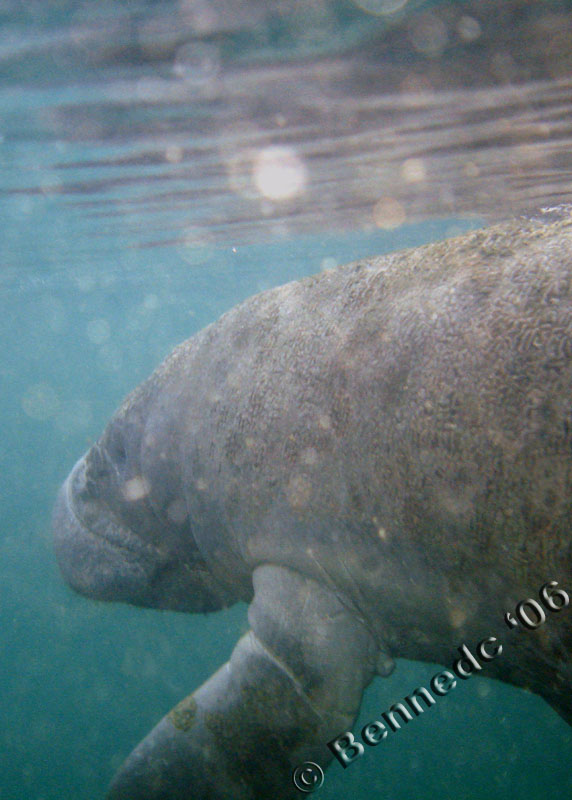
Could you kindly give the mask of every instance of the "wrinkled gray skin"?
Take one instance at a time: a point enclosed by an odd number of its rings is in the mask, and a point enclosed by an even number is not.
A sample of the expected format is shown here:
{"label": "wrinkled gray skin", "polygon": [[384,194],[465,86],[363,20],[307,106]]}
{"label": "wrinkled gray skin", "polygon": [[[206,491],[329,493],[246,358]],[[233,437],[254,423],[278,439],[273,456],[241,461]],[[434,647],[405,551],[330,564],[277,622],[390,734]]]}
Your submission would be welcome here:
{"label": "wrinkled gray skin", "polygon": [[506,650],[481,673],[536,691],[572,724],[572,608],[552,614],[538,631],[507,630],[503,614],[552,579],[565,586],[571,575],[572,481],[572,219],[570,209],[562,208],[441,243],[349,265],[253,297],[174,350],[153,375],[126,399],[98,441],[76,465],[59,494],[54,519],[57,554],[64,577],[76,590],[90,597],[185,611],[212,611],[240,599],[249,602],[250,631],[240,639],[229,662],[163,719],[129,757],[111,785],[109,800],[236,800],[299,797],[291,781],[292,767],[309,758],[325,766],[332,757],[325,743],[353,725],[365,687],[376,674],[390,674],[397,656],[452,665],[458,645],[500,633]]}

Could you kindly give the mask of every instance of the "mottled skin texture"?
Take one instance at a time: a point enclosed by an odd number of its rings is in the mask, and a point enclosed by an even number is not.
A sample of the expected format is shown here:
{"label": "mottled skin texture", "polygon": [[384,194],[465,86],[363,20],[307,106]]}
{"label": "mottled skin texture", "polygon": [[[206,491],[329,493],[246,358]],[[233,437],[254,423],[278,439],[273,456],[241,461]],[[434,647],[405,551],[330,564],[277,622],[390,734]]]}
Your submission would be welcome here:
{"label": "mottled skin texture", "polygon": [[451,665],[458,646],[500,632],[506,650],[483,673],[538,692],[572,724],[572,613],[553,614],[537,632],[507,632],[502,615],[553,578],[566,587],[572,568],[572,215],[563,208],[421,248],[359,262],[255,296],[177,348],[149,379],[127,398],[95,446],[79,461],[61,491],[54,517],[57,553],[64,576],[79,591],[92,597],[188,611],[213,610],[240,599],[248,601],[251,631],[239,641],[229,663],[163,719],[127,760],[109,792],[113,800],[285,798],[298,796],[291,782],[291,768],[308,758],[325,766],[331,757],[326,742],[353,725],[364,688],[376,674],[389,674],[396,656]]}

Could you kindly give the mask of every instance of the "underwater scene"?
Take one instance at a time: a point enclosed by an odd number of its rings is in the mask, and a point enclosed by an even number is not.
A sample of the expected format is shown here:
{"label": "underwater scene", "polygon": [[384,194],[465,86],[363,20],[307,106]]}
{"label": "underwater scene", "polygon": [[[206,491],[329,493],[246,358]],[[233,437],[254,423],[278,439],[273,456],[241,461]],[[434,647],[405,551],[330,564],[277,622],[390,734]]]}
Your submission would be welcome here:
{"label": "underwater scene", "polygon": [[[2,337],[0,599],[0,800],[275,800],[282,798],[445,800],[572,798],[572,458],[572,280],[572,5],[564,0],[66,0],[0,0],[0,328]],[[199,333],[126,402],[176,346]]]}

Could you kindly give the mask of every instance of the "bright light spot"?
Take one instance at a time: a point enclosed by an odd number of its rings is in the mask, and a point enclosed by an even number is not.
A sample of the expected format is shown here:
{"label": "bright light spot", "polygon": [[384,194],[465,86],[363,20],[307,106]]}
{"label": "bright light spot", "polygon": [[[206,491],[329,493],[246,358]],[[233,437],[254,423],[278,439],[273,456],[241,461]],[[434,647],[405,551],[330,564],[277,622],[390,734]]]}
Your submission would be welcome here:
{"label": "bright light spot", "polygon": [[48,383],[40,383],[30,386],[22,398],[21,404],[24,411],[27,415],[33,419],[41,421],[46,421],[57,413],[60,406],[60,402],[56,392]]}
{"label": "bright light spot", "polygon": [[482,32],[481,25],[475,18],[468,16],[462,16],[458,23],[457,28],[458,35],[464,42],[472,42],[479,38]]}
{"label": "bright light spot", "polygon": [[300,460],[304,465],[311,466],[317,465],[320,459],[317,450],[313,447],[307,447],[301,452],[300,456]]}
{"label": "bright light spot", "polygon": [[261,151],[255,160],[253,172],[253,180],[258,190],[263,196],[273,200],[283,200],[291,198],[299,194],[304,190],[307,178],[305,164],[292,148],[286,147],[270,147]]}
{"label": "bright light spot", "polygon": [[110,338],[110,326],[106,319],[96,319],[90,321],[87,325],[87,335],[89,340],[94,344],[102,344]]}
{"label": "bright light spot", "polygon": [[148,311],[155,310],[159,307],[159,300],[157,295],[151,293],[146,295],[145,296],[143,302],[143,308]]}
{"label": "bright light spot", "polygon": [[120,350],[117,346],[110,342],[107,342],[98,349],[97,357],[98,363],[101,369],[106,372],[118,372],[121,370],[123,363],[123,358]]}
{"label": "bright light spot", "polygon": [[40,190],[44,196],[48,197],[51,195],[62,193],[63,187],[61,180],[56,176],[52,176],[48,174],[40,182]]}
{"label": "bright light spot", "polygon": [[195,227],[190,227],[185,230],[182,242],[178,249],[183,258],[190,266],[197,266],[206,264],[215,259],[215,250],[211,237],[207,232]]}
{"label": "bright light spot", "polygon": [[337,261],[334,257],[326,257],[322,259],[320,266],[321,270],[327,270],[335,268],[339,265]]}
{"label": "bright light spot", "polygon": [[226,385],[232,389],[239,389],[243,384],[243,375],[241,371],[239,370],[232,371],[231,369],[228,373],[226,377]]}
{"label": "bright light spot", "polygon": [[406,221],[406,213],[401,203],[391,197],[387,197],[379,200],[375,205],[373,211],[373,218],[376,226],[386,230],[390,230],[398,227]]}
{"label": "bright light spot", "polygon": [[424,181],[426,178],[426,168],[423,160],[419,158],[411,158],[404,161],[401,167],[401,173],[403,180],[407,183],[416,183]]}
{"label": "bright light spot", "polygon": [[286,489],[287,498],[290,506],[294,511],[301,511],[308,505],[312,492],[312,487],[308,480],[302,475],[295,474],[291,476]]}
{"label": "bright light spot", "polygon": [[75,279],[77,287],[80,292],[85,293],[92,291],[95,287],[96,282],[91,274],[86,273],[84,274],[79,274],[75,276]]}
{"label": "bright light spot", "polygon": [[434,88],[426,75],[422,75],[408,74],[400,84],[400,90],[402,94],[402,102],[410,108],[425,107],[433,98],[435,93]]}
{"label": "bright light spot", "polygon": [[125,482],[122,492],[123,496],[126,501],[137,501],[142,499],[150,492],[150,483],[142,476],[137,476]]}
{"label": "bright light spot", "polygon": [[449,612],[449,617],[452,627],[456,629],[460,627],[464,624],[467,619],[467,615],[466,611],[462,608],[458,607],[452,607]]}
{"label": "bright light spot", "polygon": [[211,43],[194,41],[180,47],[176,53],[173,71],[176,76],[192,86],[199,87],[207,85],[218,77],[221,67],[220,55],[218,45]]}
{"label": "bright light spot", "polygon": [[179,163],[182,161],[184,154],[183,148],[177,145],[171,145],[166,148],[165,152],[165,156],[166,160],[170,163]]}
{"label": "bright light spot", "polygon": [[428,12],[415,19],[410,30],[409,36],[414,48],[428,56],[433,57],[437,57],[441,55],[447,43],[448,37],[446,26],[436,15]]}
{"label": "bright light spot", "polygon": [[332,426],[331,418],[327,414],[323,413],[318,416],[318,426],[323,430],[331,430]]}
{"label": "bright light spot", "polygon": [[477,178],[480,174],[480,170],[478,166],[475,162],[471,161],[467,161],[464,166],[464,172],[467,177],[472,178]]}

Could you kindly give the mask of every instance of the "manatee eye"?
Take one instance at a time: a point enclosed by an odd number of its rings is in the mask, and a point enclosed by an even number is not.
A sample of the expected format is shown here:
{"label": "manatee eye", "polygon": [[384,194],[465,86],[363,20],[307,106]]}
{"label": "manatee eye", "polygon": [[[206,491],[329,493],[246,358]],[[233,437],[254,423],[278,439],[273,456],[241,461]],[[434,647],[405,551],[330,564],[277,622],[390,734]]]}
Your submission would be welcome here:
{"label": "manatee eye", "polygon": [[108,448],[109,457],[114,465],[119,468],[122,468],[125,464],[127,460],[127,455],[124,442],[121,436],[114,436],[110,442]]}

